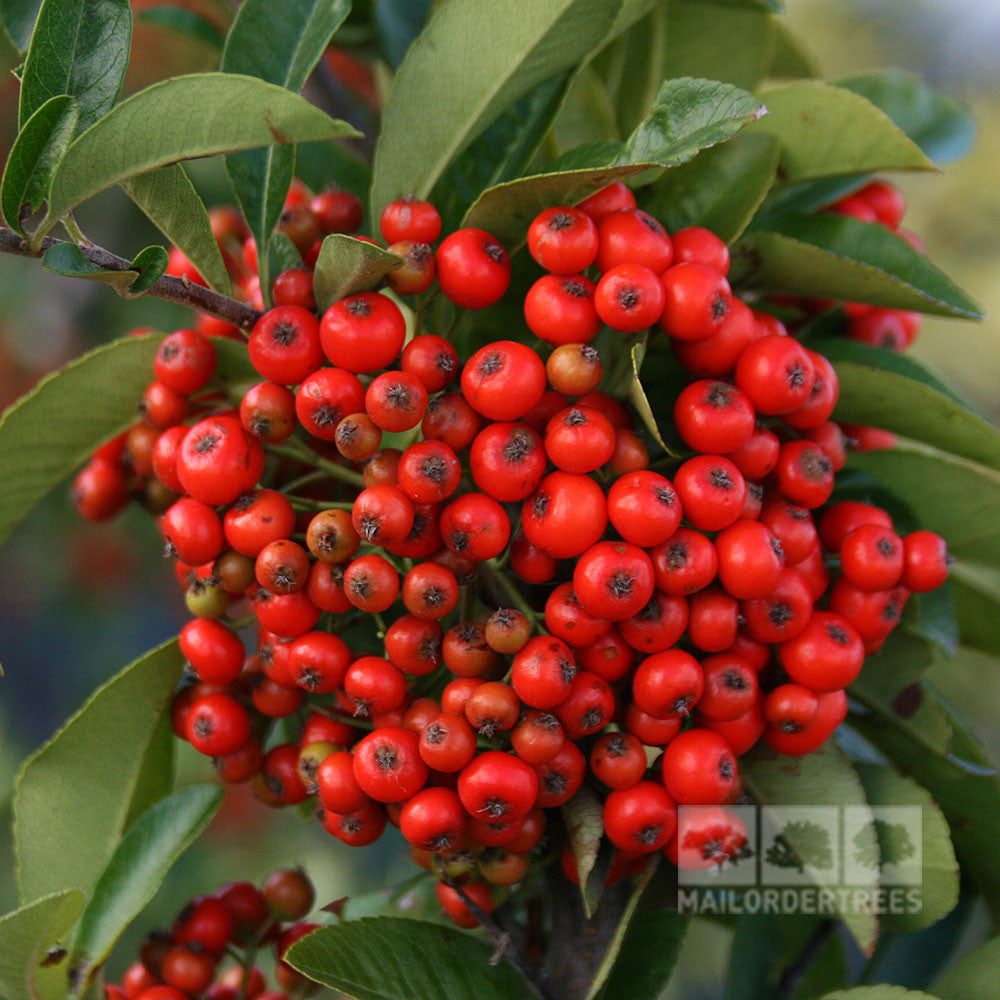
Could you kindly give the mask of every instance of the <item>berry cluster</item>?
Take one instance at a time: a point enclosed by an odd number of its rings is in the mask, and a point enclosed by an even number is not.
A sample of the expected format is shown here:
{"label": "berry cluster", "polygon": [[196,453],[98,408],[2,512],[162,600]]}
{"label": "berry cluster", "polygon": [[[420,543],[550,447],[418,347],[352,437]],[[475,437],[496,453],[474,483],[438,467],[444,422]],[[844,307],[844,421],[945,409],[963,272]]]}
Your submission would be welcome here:
{"label": "berry cluster", "polygon": [[[370,844],[392,823],[400,828],[417,862],[443,875],[438,898],[458,923],[475,924],[465,896],[488,913],[494,885],[511,885],[524,875],[545,831],[547,811],[568,802],[586,780],[602,791],[604,830],[617,852],[612,876],[629,873],[655,850],[688,867],[715,864],[739,853],[746,834],[725,807],[741,795],[738,758],[762,739],[777,752],[802,756],[820,747],[847,715],[846,689],[896,626],[910,593],[935,589],[948,575],[944,540],[924,530],[900,537],[886,511],[859,501],[829,502],[849,441],[831,417],[839,394],[834,367],[767,312],[754,310],[731,291],[728,247],[705,228],[666,231],[619,182],[575,206],[542,211],[527,231],[527,249],[544,271],[523,299],[529,336],[486,343],[463,361],[449,339],[419,329],[408,337],[406,297],[442,295],[461,310],[491,307],[508,292],[512,266],[502,245],[486,231],[465,228],[444,237],[433,205],[407,197],[386,207],[381,235],[406,262],[386,279],[392,294],[361,290],[316,313],[309,268],[287,271],[275,280],[274,302],[249,335],[249,359],[262,380],[228,402],[211,393],[216,349],[204,333],[181,329],[163,340],[143,405],[141,464],[132,430],[120,444],[136,472],[169,498],[159,523],[194,615],[179,639],[192,676],[174,702],[174,728],[233,782],[252,780],[265,803],[287,806],[315,796],[323,828],[346,844]],[[629,335],[648,330],[651,352],[674,356],[688,382],[672,402],[673,426],[688,453],[656,458],[626,404],[601,389],[604,370]],[[282,222],[309,262],[323,232],[359,224],[333,193],[291,207]],[[82,513],[105,515],[126,495],[122,463],[102,453],[76,480]],[[713,807],[678,844],[677,804]],[[298,719],[298,741],[267,745],[273,719]],[[118,468],[123,488],[109,500],[105,467]],[[886,198],[887,185],[869,185],[855,200]],[[249,658],[238,630],[254,630]]]}
{"label": "berry cluster", "polygon": [[[319,988],[283,961],[283,956],[294,943],[320,925],[302,920],[314,906],[314,889],[309,879],[298,868],[272,871],[259,889],[250,882],[234,882],[221,886],[214,894],[198,897],[184,906],[169,931],[154,931],[146,937],[137,960],[125,971],[120,984],[105,984],[105,1000],[189,1000],[197,996],[206,1000],[288,1000],[290,995],[301,997]],[[274,953],[276,988],[269,987],[264,972],[254,964],[259,951],[270,948]]]}

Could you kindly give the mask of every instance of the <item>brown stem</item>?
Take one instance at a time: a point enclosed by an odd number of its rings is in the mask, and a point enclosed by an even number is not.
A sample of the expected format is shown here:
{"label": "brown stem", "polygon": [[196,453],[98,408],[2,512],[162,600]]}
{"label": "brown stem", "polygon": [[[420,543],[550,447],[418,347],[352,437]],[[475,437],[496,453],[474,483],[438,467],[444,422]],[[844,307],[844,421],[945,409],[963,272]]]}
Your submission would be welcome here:
{"label": "brown stem", "polygon": [[[251,306],[202,286],[194,284],[187,279],[164,275],[148,289],[147,294],[193,308],[235,325],[245,330],[250,330],[262,314]],[[31,250],[27,241],[8,228],[0,225],[0,252],[27,257],[41,257],[44,252],[61,241],[45,236],[38,251]],[[76,244],[85,258],[102,269],[110,271],[122,271],[131,269],[131,262],[97,246]]]}

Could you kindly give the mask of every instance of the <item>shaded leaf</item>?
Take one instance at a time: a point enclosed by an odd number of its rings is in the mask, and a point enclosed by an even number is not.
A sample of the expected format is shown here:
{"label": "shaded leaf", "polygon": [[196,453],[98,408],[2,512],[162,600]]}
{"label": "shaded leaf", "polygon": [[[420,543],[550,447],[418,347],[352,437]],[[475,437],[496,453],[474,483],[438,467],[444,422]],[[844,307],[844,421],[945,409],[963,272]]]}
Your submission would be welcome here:
{"label": "shaded leaf", "polygon": [[76,996],[84,993],[94,971],[102,963],[121,934],[134,920],[160,887],[167,873],[177,859],[207,826],[223,801],[223,789],[217,785],[193,785],[162,799],[139,817],[128,829],[98,880],[81,916],[74,936],[70,959]]}
{"label": "shaded leaf", "polygon": [[403,265],[404,261],[402,257],[366,241],[342,234],[332,234],[324,239],[316,264],[314,274],[314,293],[318,310],[323,311],[335,302],[353,293],[377,286],[388,273]]}
{"label": "shaded leaf", "polygon": [[398,68],[411,44],[421,31],[428,16],[431,6],[431,0],[374,0],[374,10],[375,22],[382,48],[392,69]]}
{"label": "shaded leaf", "polygon": [[136,256],[128,270],[106,270],[87,259],[77,244],[70,242],[62,242],[51,246],[42,257],[43,266],[48,270],[60,275],[98,281],[111,285],[118,294],[125,298],[133,298],[142,294],[164,274],[168,261],[168,254],[164,248],[155,246],[146,248]]}
{"label": "shaded leaf", "polygon": [[1000,938],[993,938],[960,958],[933,986],[936,996],[943,1000],[991,1000],[996,996],[998,977],[1000,977]]}
{"label": "shaded leaf", "polygon": [[951,565],[949,577],[954,600],[956,613],[963,644],[1000,656],[1000,570],[988,568],[974,563],[960,560]]}
{"label": "shaded leaf", "polygon": [[[60,996],[59,986],[65,994],[66,957],[62,944],[84,906],[85,895],[77,889],[66,889],[42,897],[17,910],[0,917],[0,941],[4,942],[0,954],[0,993],[8,1000],[46,1000]],[[53,963],[49,969],[40,964],[47,959]]]}
{"label": "shaded leaf", "polygon": [[53,171],[68,145],[76,128],[78,113],[74,98],[69,95],[58,95],[45,102],[30,118],[17,137],[5,164],[0,195],[3,216],[9,227],[23,234],[20,219],[22,210],[26,205],[31,213],[40,208],[45,198]]}
{"label": "shaded leaf", "polygon": [[8,37],[15,48],[22,54],[28,49],[32,33],[42,0],[0,0],[0,20]]}
{"label": "shaded leaf", "polygon": [[4,471],[4,492],[0,508],[0,543],[45,495],[66,477],[68,470],[81,466],[98,446],[125,429],[138,418],[136,404],[149,380],[152,365],[161,337],[127,337],[98,348],[43,379],[33,390],[10,407],[0,418],[0,466]]}
{"label": "shaded leaf", "polygon": [[885,227],[829,213],[817,215],[784,215],[774,221],[771,230],[750,229],[735,247],[733,280],[755,289],[822,298],[835,298],[958,318],[982,318],[980,307],[927,258]]}
{"label": "shaded leaf", "polygon": [[221,49],[224,41],[223,33],[215,23],[197,11],[172,3],[163,3],[143,10],[136,15],[141,22],[169,30],[214,49]]}
{"label": "shaded leaf", "polygon": [[902,987],[891,985],[879,985],[877,986],[865,986],[844,990],[839,990],[825,995],[821,1000],[938,1000],[924,992],[909,990]]}
{"label": "shaded leaf", "polygon": [[774,181],[778,163],[778,143],[772,136],[738,134],[725,143],[703,151],[687,163],[665,171],[660,179],[639,194],[642,207],[661,221],[670,232],[690,226],[701,226],[711,230],[728,244],[740,236],[760,206]]}
{"label": "shaded leaf", "polygon": [[968,154],[975,143],[976,131],[975,121],[969,109],[949,95],[930,87],[917,75],[902,70],[884,70],[857,75],[835,81],[836,85],[861,95],[887,114],[892,121],[916,143],[930,159],[940,164],[953,163]]}
{"label": "shaded leaf", "polygon": [[166,237],[186,255],[211,288],[223,294],[231,295],[232,285],[221,251],[212,231],[207,209],[181,164],[172,164],[136,176],[122,182],[121,186],[129,196]]}
{"label": "shaded leaf", "polygon": [[816,77],[819,73],[813,57],[782,21],[774,21],[774,49],[768,75],[776,79],[792,79]]}
{"label": "shaded leaf", "polygon": [[22,76],[19,103],[19,124],[22,129],[30,117],[54,95],[68,94],[76,98],[79,115],[76,132],[83,132],[110,111],[118,97],[129,58],[132,24],[128,0],[44,0],[38,13],[37,30],[33,33]]}
{"label": "shaded leaf", "polygon": [[[755,800],[767,808],[770,803],[786,806],[827,806],[856,807],[860,813],[867,809],[863,786],[846,756],[830,740],[817,751],[807,756],[791,758],[776,753],[766,748],[758,748],[741,760],[741,772],[746,786]],[[838,904],[848,903],[840,908],[839,915],[863,951],[870,954],[876,942],[877,922],[874,914],[852,909],[848,901],[837,899]],[[836,864],[828,877],[823,869],[807,867],[817,885],[834,889],[840,885]],[[862,831],[871,852],[877,852],[874,830],[865,827]],[[875,892],[878,887],[877,874],[873,873],[868,884],[859,887],[864,891]],[[790,823],[784,831],[794,850],[797,846],[796,835]]]}
{"label": "shaded leaf", "polygon": [[620,8],[620,3],[603,0],[555,0],[527,5],[517,0],[497,0],[485,5],[477,0],[453,0],[437,9],[424,30],[411,46],[396,75],[384,113],[374,162],[371,208],[372,217],[377,219],[388,202],[407,193],[426,198],[452,162],[500,113],[539,84],[575,64],[604,38]]}
{"label": "shaded leaf", "polygon": [[[81,709],[46,744],[23,763],[15,783],[14,830],[20,892],[24,901],[70,886],[90,894],[122,838],[136,798],[150,804],[150,788],[140,779],[153,779],[156,798],[164,793],[158,772],[170,773],[169,757],[155,762],[146,752],[157,733],[160,717],[167,712],[184,662],[173,639],[134,662],[95,691]],[[172,743],[164,749],[172,755]]]}
{"label": "shaded leaf", "polygon": [[595,866],[604,831],[602,802],[592,790],[582,785],[575,795],[562,806],[562,813],[567,829],[570,849],[576,864],[584,910],[588,918],[592,916],[599,897],[599,886],[596,896],[589,891],[590,876]]}
{"label": "shaded leaf", "polygon": [[299,143],[296,148],[296,175],[314,192],[318,193],[333,184],[356,195],[365,201],[371,180],[370,169],[362,160],[343,146],[330,142]]}
{"label": "shaded leaf", "polygon": [[49,218],[54,219],[105,188],[140,173],[184,159],[284,142],[341,138],[357,134],[351,126],[331,118],[294,93],[257,79],[233,74],[209,73],[187,75],[156,83],[121,102],[110,113],[71,144],[53,178],[49,201]]}
{"label": "shaded leaf", "polygon": [[889,170],[923,170],[932,168],[931,162],[914,142],[882,111],[862,96],[849,90],[816,81],[801,81],[780,85],[765,91],[762,96],[769,113],[753,129],[775,136],[780,142],[782,173],[787,181]]}
{"label": "shaded leaf", "polygon": [[403,918],[383,917],[362,919],[319,929],[291,947],[285,959],[308,977],[357,1000],[479,1000],[523,1000],[534,993],[524,979],[509,963],[490,964],[491,948],[481,940],[436,924]]}
{"label": "shaded leaf", "polygon": [[640,377],[640,372],[646,352],[646,346],[644,342],[633,344],[630,351],[632,374],[631,383],[628,392],[628,399],[639,416],[643,424],[652,437],[669,456],[673,454],[663,438]]}

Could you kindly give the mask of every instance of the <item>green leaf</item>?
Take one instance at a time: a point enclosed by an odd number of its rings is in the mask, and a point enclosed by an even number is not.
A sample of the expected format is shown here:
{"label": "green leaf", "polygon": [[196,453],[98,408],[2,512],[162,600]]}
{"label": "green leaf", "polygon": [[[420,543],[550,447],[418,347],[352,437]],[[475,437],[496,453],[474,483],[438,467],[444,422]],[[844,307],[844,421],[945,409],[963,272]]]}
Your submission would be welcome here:
{"label": "green leaf", "polygon": [[0,199],[4,219],[11,228],[23,235],[20,219],[22,210],[26,207],[32,213],[43,204],[56,165],[68,146],[76,127],[78,112],[74,98],[68,95],[58,95],[45,102],[30,118],[15,140],[4,168]]}
{"label": "green leaf", "polygon": [[495,186],[485,191],[466,213],[463,225],[482,227],[510,246],[522,238],[531,220],[543,209],[555,204],[575,204],[607,184],[659,166],[681,163],[695,155],[699,149],[711,146],[731,136],[753,118],[760,106],[754,97],[730,85],[686,78],[664,82],[649,113],[624,144],[611,141],[580,147],[550,163],[545,172]]}
{"label": "green leaf", "polygon": [[[66,962],[67,954],[61,946],[85,904],[84,893],[75,889],[66,889],[45,896],[0,918],[0,941],[4,942],[0,954],[0,993],[8,1000],[54,1000],[65,993]],[[42,966],[47,959],[52,966]]]}
{"label": "green leaf", "polygon": [[331,118],[294,93],[257,79],[231,73],[191,74],[159,82],[129,97],[70,145],[53,179],[49,201],[49,217],[55,220],[92,195],[127,178],[179,160],[286,142],[341,138],[357,135],[351,126]]}
{"label": "green leaf", "polygon": [[100,877],[81,916],[74,936],[70,959],[74,995],[83,995],[94,972],[105,959],[122,932],[132,923],[159,888],[173,864],[206,827],[221,805],[224,790],[217,785],[202,784],[188,787],[161,800],[147,811],[128,829]]}
{"label": "green leaf", "polygon": [[223,35],[218,26],[199,12],[176,4],[164,3],[143,10],[137,15],[139,20],[145,23],[172,31],[216,50],[221,49],[224,41]]}
{"label": "green leaf", "polygon": [[988,568],[969,562],[960,560],[951,565],[949,577],[961,636],[964,644],[1000,657],[1000,570]]}
{"label": "green leaf", "polygon": [[522,976],[509,963],[490,964],[491,948],[480,939],[436,924],[403,918],[367,918],[317,930],[292,946],[285,959],[308,977],[357,1000],[495,1000],[524,1000],[534,993]]}
{"label": "green leaf", "polygon": [[921,991],[910,990],[903,987],[891,985],[878,985],[857,987],[852,989],[840,990],[825,995],[821,1000],[937,1000],[939,999]]}
{"label": "green leaf", "polygon": [[269,251],[272,257],[272,270],[277,274],[289,269],[302,266],[302,259],[298,249],[288,236],[281,232],[273,232],[270,239]]}
{"label": "green leaf", "polygon": [[838,420],[880,427],[1000,470],[1000,431],[960,402],[918,362],[910,357],[840,338],[811,342],[810,346],[833,362],[839,378],[840,396],[834,417]]}
{"label": "green leaf", "polygon": [[836,85],[861,95],[887,114],[897,126],[911,138],[931,160],[939,164],[953,163],[967,155],[975,143],[976,123],[969,109],[949,95],[930,87],[917,75],[901,70],[886,70],[862,74],[835,81]]}
{"label": "green leaf", "polygon": [[950,552],[958,558],[1000,567],[1000,521],[995,515],[1000,506],[1000,472],[970,461],[915,442],[899,441],[893,450],[856,453],[849,458],[849,467],[865,471],[906,499],[908,505],[920,520],[922,527],[937,532],[946,538]]}
{"label": "green leaf", "polygon": [[689,920],[668,909],[646,912],[639,912],[628,922],[617,958],[603,989],[597,996],[602,1000],[616,1000],[627,997],[631,1000],[661,1000],[671,972],[679,957]]}
{"label": "green leaf", "polygon": [[[855,807],[861,811],[867,809],[863,786],[845,754],[829,740],[823,747],[808,756],[790,758],[764,748],[755,750],[741,761],[741,770],[745,784],[754,799],[766,807],[771,803],[787,806],[830,806]],[[840,917],[863,951],[870,954],[875,944],[877,932],[877,921],[873,914],[853,909],[849,903],[839,911]],[[836,871],[828,878],[821,869],[809,867],[817,886],[835,889],[840,885]],[[860,888],[864,891],[875,892],[878,887],[878,876],[873,873],[869,883]],[[872,852],[877,852],[874,831],[866,826],[865,831]],[[794,850],[798,842],[790,823],[785,832]]]}
{"label": "green leaf", "polygon": [[725,143],[701,152],[689,162],[666,171],[660,179],[640,193],[642,207],[663,222],[670,232],[690,226],[704,226],[728,243],[740,236],[762,203],[774,181],[778,164],[778,142],[770,135],[739,134]]}
{"label": "green leaf", "polygon": [[342,234],[332,234],[324,239],[316,264],[314,274],[314,294],[318,308],[321,312],[340,299],[359,291],[376,287],[388,273],[403,265],[404,258],[366,241]]}
{"label": "green leaf", "polygon": [[[664,440],[640,377],[640,373],[646,353],[646,345],[643,341],[632,345],[630,352],[632,376],[627,395],[629,401],[639,416],[643,424],[655,442],[669,455],[675,456]],[[658,383],[652,383],[659,388]]]}
{"label": "green leaf", "polygon": [[132,25],[129,0],[44,0],[30,44],[21,81],[19,105],[19,123],[22,128],[35,112],[53,96],[67,94],[76,97],[79,113],[77,132],[82,133],[111,110],[118,97],[129,59]]}
{"label": "green leaf", "polygon": [[883,226],[831,213],[816,215],[784,215],[768,231],[753,229],[746,233],[735,248],[733,280],[755,289],[816,297],[828,297],[957,318],[982,318],[982,312],[976,303],[923,255]]}
{"label": "green leaf", "polygon": [[[921,810],[922,835],[920,846],[921,873],[919,882],[921,906],[917,912],[887,913],[880,919],[884,929],[911,932],[931,926],[951,912],[958,903],[959,891],[959,871],[946,820],[929,793],[912,780],[884,767],[868,764],[856,764],[855,768],[862,782],[869,804],[876,807],[915,807]],[[904,863],[904,859],[898,858],[888,828],[876,824],[882,865],[887,862]]]}
{"label": "green leaf", "polygon": [[222,253],[212,231],[207,209],[181,164],[171,164],[125,180],[121,185],[127,194],[170,241],[185,253],[211,288],[225,295],[231,294],[232,286]]}
{"label": "green leaf", "polygon": [[[69,886],[90,894],[124,834],[135,800],[140,799],[147,805],[164,794],[159,771],[170,777],[170,757],[157,759],[146,752],[161,730],[157,723],[168,710],[183,664],[175,639],[141,657],[95,691],[81,709],[47,743],[24,762],[16,779],[14,801],[14,831],[21,899],[28,901]],[[154,776],[154,787],[143,787],[142,779]],[[168,755],[173,745],[166,743]]]}
{"label": "green leaf", "polygon": [[423,28],[431,8],[431,0],[374,0],[375,23],[381,45],[390,66],[394,69],[399,67],[409,47]]}
{"label": "green leaf", "polygon": [[[221,67],[224,72],[252,76],[298,93],[324,52],[331,37],[350,12],[351,0],[286,0],[278,12],[272,0],[245,0],[238,10],[226,40]],[[243,212],[258,247],[266,248],[272,231],[278,220],[294,173],[295,151],[290,146],[272,145],[266,148],[231,154],[225,162]],[[258,256],[261,289],[267,304],[270,295],[269,254],[261,251]]]}
{"label": "green leaf", "polygon": [[70,242],[62,242],[51,246],[42,257],[43,266],[48,270],[64,276],[94,280],[111,285],[118,294],[125,298],[135,298],[147,291],[163,274],[169,261],[167,251],[161,247],[147,247],[137,255],[127,270],[106,270],[87,259],[78,245]]}
{"label": "green leaf", "polygon": [[1000,976],[1000,938],[993,938],[960,958],[933,986],[936,996],[943,1000],[993,1000],[997,992],[997,983]]}
{"label": "green leaf", "polygon": [[620,0],[548,0],[527,5],[518,0],[496,0],[486,5],[477,0],[452,0],[436,10],[426,28],[411,46],[396,75],[384,112],[374,165],[371,204],[372,218],[378,218],[388,202],[407,193],[426,198],[449,166],[468,144],[507,108],[542,82],[575,65],[603,39],[620,9]]}
{"label": "green leaf", "polygon": [[788,79],[811,78],[819,75],[815,61],[799,40],[782,21],[774,21],[775,45],[768,76],[777,79]]}
{"label": "green leaf", "polygon": [[0,418],[0,466],[4,471],[4,492],[0,508],[0,544],[39,501],[73,469],[85,462],[96,448],[137,420],[136,404],[149,380],[152,365],[161,337],[128,337],[98,348],[42,380],[31,392],[10,407]]}
{"label": "green leaf", "polygon": [[762,94],[769,114],[753,127],[755,131],[773,135],[780,141],[782,174],[787,181],[888,170],[931,170],[933,165],[916,144],[882,111],[862,96],[845,89],[816,81],[800,81],[773,87]]}
{"label": "green leaf", "polygon": [[314,192],[323,191],[333,184],[356,195],[365,201],[371,180],[370,169],[359,157],[342,146],[331,142],[299,143],[296,148],[296,175]]}
{"label": "green leaf", "polygon": [[0,16],[5,32],[18,53],[22,54],[28,49],[32,33],[41,4],[41,0],[0,0]]}
{"label": "green leaf", "polygon": [[604,831],[602,802],[592,790],[582,785],[578,792],[562,806],[562,813],[567,829],[570,847],[577,869],[584,910],[588,919],[592,916],[598,900],[588,891],[590,876],[595,866]]}
{"label": "green leaf", "polygon": [[766,10],[750,6],[722,6],[702,0],[673,0],[666,8],[666,43],[664,50],[664,77],[698,76],[733,84],[748,89],[756,87],[766,76],[775,52],[775,21]]}

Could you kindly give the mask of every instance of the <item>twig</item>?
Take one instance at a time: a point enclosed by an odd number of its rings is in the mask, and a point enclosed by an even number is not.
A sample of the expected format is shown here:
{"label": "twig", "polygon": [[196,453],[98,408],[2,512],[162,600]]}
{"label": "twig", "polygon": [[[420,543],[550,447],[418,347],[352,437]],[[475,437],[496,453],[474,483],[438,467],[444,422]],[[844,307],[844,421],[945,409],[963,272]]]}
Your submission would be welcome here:
{"label": "twig", "polygon": [[785,968],[780,978],[777,988],[777,997],[782,1000],[793,997],[807,974],[810,967],[822,951],[836,928],[836,920],[829,918],[821,922],[796,959]]}
{"label": "twig", "polygon": [[[181,304],[221,319],[245,330],[250,330],[262,314],[249,305],[207,288],[193,283],[187,279],[164,275],[151,286],[145,294]],[[36,252],[17,233],[0,225],[0,252],[21,256],[40,258],[46,250],[62,241],[46,236]],[[131,269],[131,262],[93,244],[87,245],[77,243],[77,247],[85,258],[105,271],[123,271]]]}

